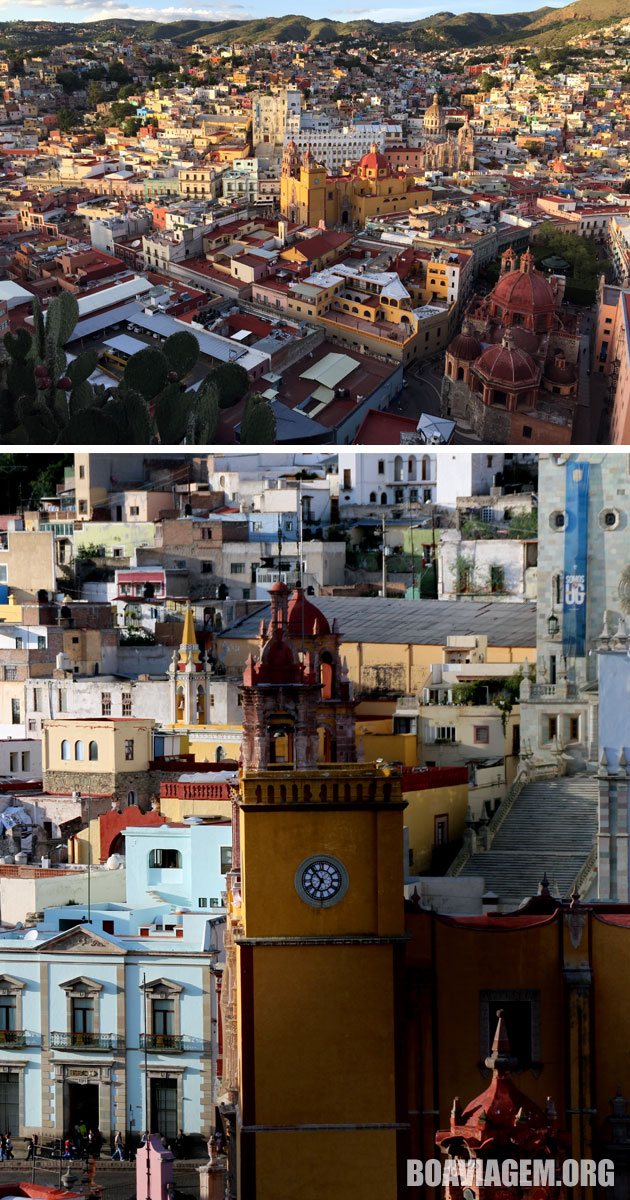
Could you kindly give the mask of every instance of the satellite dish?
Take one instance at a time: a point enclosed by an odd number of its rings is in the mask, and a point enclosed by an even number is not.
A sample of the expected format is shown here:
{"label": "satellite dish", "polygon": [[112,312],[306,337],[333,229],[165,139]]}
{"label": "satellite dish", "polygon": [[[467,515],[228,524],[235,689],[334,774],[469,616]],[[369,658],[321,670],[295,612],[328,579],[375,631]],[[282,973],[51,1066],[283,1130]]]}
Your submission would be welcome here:
{"label": "satellite dish", "polygon": [[24,935],[24,940],[30,941],[34,941],[38,939],[39,933],[37,929],[31,929]]}

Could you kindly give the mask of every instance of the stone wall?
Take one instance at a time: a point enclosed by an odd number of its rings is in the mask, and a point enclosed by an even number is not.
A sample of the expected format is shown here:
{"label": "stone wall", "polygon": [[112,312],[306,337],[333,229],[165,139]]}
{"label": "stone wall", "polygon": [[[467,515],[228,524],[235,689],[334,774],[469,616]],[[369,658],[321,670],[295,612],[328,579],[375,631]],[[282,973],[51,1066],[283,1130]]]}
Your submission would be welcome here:
{"label": "stone wall", "polygon": [[47,792],[67,794],[75,790],[80,791],[84,799],[91,795],[91,813],[93,817],[109,811],[111,807],[111,797],[115,796],[126,806],[129,792],[135,793],[135,801],[142,810],[147,811],[153,798],[159,796],[160,782],[171,777],[167,772],[154,771],[134,772],[83,772],[75,770],[71,772],[59,771],[49,771],[44,773],[44,787]]}

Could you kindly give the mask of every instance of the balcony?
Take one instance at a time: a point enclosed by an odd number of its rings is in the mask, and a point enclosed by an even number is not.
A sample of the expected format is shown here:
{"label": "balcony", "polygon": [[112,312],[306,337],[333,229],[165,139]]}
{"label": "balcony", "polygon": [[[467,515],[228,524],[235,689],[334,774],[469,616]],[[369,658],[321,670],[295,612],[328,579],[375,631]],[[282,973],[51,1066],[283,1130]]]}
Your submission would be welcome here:
{"label": "balcony", "polygon": [[124,1038],[114,1034],[100,1034],[88,1032],[74,1032],[68,1033],[52,1032],[50,1038],[51,1048],[58,1049],[88,1051],[116,1051],[124,1049]]}
{"label": "balcony", "polygon": [[185,1048],[185,1040],[182,1035],[174,1034],[140,1034],[140,1048],[152,1052],[159,1052],[163,1051],[171,1053],[176,1052],[182,1052]]}
{"label": "balcony", "polygon": [[29,1042],[30,1035],[25,1030],[14,1030],[0,1029],[0,1049],[25,1047]]}

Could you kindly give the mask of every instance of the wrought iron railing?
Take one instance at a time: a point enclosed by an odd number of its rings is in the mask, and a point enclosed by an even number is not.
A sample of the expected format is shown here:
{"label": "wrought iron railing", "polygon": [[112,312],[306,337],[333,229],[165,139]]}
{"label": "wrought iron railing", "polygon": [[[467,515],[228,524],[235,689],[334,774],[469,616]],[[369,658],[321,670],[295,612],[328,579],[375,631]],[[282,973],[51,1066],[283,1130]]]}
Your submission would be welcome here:
{"label": "wrought iron railing", "polygon": [[52,1048],[61,1049],[90,1050],[118,1050],[124,1048],[124,1038],[113,1034],[86,1032],[52,1032],[50,1036],[50,1043]]}

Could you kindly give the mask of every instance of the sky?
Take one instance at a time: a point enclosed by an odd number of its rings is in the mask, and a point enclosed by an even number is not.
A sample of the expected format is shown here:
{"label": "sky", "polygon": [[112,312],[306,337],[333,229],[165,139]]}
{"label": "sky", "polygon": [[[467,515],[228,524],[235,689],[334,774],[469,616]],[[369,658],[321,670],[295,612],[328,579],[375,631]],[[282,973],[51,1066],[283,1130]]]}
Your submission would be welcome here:
{"label": "sky", "polygon": [[[299,0],[245,0],[241,3],[217,0],[215,5],[199,0],[198,7],[186,0],[151,0],[135,3],[130,0],[46,0],[21,0],[17,10],[11,0],[0,0],[0,20],[26,20],[85,21],[119,17],[149,20],[174,21],[180,19],[223,20],[231,19],[244,20],[297,13],[315,18],[327,17],[342,21],[369,19],[377,21],[409,21],[421,19],[437,12],[481,12],[504,13],[530,11],[543,6],[544,0],[530,8],[527,0],[456,0],[428,3],[398,0],[389,6],[378,0],[371,1],[347,0],[322,0],[315,8],[312,3],[300,4]],[[570,0],[547,0],[548,7],[561,7]]]}

